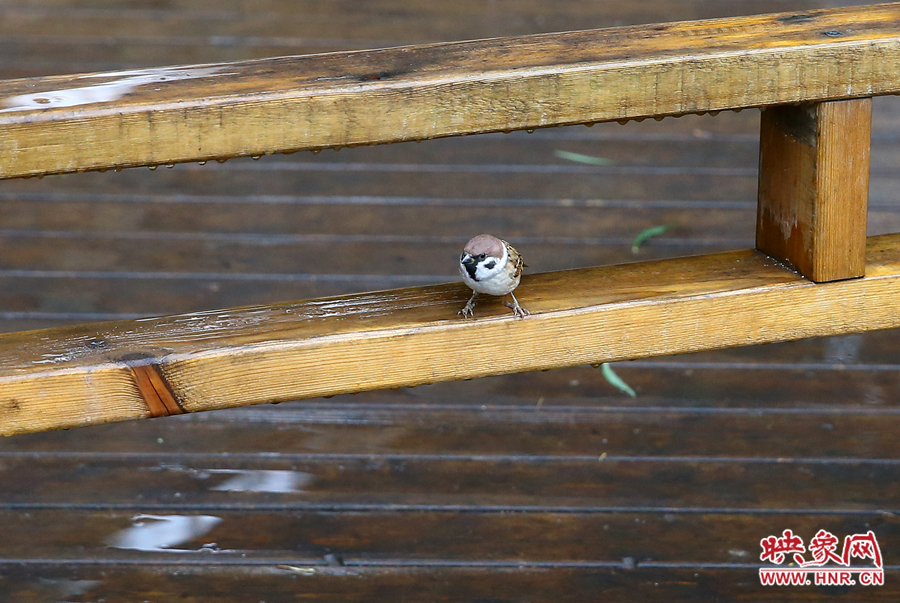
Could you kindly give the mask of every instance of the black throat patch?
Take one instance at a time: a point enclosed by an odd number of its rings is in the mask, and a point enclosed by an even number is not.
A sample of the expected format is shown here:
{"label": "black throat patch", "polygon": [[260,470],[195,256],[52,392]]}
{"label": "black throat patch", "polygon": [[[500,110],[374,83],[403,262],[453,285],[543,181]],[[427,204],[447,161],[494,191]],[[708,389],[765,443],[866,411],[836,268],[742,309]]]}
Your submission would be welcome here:
{"label": "black throat patch", "polygon": [[479,263],[477,259],[475,261],[465,264],[463,264],[468,274],[471,279],[477,281],[476,274],[477,267]]}

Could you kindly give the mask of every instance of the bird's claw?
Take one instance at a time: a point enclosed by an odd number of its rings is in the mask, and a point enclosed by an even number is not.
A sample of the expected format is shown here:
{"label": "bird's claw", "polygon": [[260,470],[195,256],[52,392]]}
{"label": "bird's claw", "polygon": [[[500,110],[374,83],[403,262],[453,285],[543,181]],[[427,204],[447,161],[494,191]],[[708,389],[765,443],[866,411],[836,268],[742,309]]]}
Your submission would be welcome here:
{"label": "bird's claw", "polygon": [[519,317],[524,318],[531,313],[517,303],[504,302],[506,306],[513,310],[514,315]]}
{"label": "bird's claw", "polygon": [[527,316],[531,313],[521,306],[519,304],[517,300],[511,292],[510,294],[513,300],[513,303],[508,302],[504,302],[506,306],[513,310],[515,316],[518,316],[524,319]]}
{"label": "bird's claw", "polygon": [[464,318],[470,318],[474,316],[473,307],[467,304],[463,309],[458,312],[458,315]]}
{"label": "bird's claw", "polygon": [[458,315],[464,318],[469,318],[474,317],[475,297],[475,293],[468,301],[464,308],[459,311]]}

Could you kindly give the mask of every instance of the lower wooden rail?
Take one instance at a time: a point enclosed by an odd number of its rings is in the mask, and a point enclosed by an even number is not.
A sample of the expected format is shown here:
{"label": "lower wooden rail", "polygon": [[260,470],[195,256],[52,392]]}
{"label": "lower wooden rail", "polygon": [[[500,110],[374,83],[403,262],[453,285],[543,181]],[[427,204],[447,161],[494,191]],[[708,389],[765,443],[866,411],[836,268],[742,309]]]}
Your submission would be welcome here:
{"label": "lower wooden rail", "polygon": [[900,324],[894,301],[900,297],[900,235],[884,235],[867,240],[866,278],[816,284],[755,250],[531,275],[524,279],[516,294],[533,315],[517,320],[498,302],[483,302],[476,320],[462,320],[455,315],[469,294],[462,283],[419,287],[291,303],[45,330],[0,336],[0,434],[5,435],[149,417],[541,369],[896,327]]}

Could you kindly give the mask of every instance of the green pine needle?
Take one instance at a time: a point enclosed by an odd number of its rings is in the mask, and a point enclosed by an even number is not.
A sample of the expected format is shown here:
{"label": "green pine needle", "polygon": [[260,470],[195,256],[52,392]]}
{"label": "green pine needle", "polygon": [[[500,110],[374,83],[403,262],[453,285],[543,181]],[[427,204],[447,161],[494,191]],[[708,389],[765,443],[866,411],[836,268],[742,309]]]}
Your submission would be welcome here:
{"label": "green pine needle", "polygon": [[605,379],[616,388],[629,396],[633,398],[636,397],[636,392],[624,381],[615,373],[609,363],[602,363],[600,368]]}
{"label": "green pine needle", "polygon": [[553,153],[556,157],[567,160],[580,163],[592,165],[604,166],[613,164],[613,161],[605,158],[592,156],[578,153],[561,150],[554,150]]}
{"label": "green pine needle", "polygon": [[647,239],[664,233],[678,224],[673,223],[672,223],[662,225],[648,228],[640,232],[633,241],[632,246],[632,253],[638,253],[640,247]]}

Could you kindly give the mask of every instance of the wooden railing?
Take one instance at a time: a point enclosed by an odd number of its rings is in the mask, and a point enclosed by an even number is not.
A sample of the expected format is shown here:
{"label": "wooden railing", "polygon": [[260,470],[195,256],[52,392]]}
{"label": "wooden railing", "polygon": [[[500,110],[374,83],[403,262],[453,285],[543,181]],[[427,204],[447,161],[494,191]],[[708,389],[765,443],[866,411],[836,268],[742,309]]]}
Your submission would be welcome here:
{"label": "wooden railing", "polygon": [[0,336],[0,435],[515,372],[900,326],[900,234],[865,239],[871,95],[900,93],[900,3],[877,6],[656,25],[221,64],[0,82],[0,178],[132,167],[571,124],[762,107],[759,208],[756,250],[526,276],[516,294],[532,315],[520,321],[501,306],[483,305],[476,321],[456,317],[469,291],[460,283],[248,308],[81,326]]}

